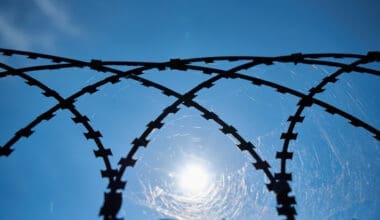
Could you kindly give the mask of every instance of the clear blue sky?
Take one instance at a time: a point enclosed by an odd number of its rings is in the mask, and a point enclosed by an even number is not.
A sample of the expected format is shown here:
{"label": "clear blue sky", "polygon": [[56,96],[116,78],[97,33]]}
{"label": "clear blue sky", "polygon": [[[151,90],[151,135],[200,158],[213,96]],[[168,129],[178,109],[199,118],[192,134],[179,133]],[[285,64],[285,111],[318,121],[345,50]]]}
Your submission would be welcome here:
{"label": "clear blue sky", "polygon": [[[309,53],[333,52],[365,54],[369,51],[380,50],[380,1],[224,1],[174,0],[152,1],[118,1],[0,0],[0,47],[33,51],[80,59],[163,61],[174,58],[232,55],[268,56],[285,55],[298,52]],[[175,178],[188,163],[203,164],[217,184],[223,182],[225,186],[217,185],[219,195],[212,207],[197,207],[205,213],[201,219],[211,218],[244,219],[279,219],[275,210],[275,197],[266,190],[264,175],[251,168],[252,159],[238,151],[231,139],[223,135],[216,124],[203,119],[195,109],[181,106],[181,111],[165,119],[165,126],[148,137],[152,140],[149,147],[138,153],[139,162],[133,170],[127,171],[124,177],[128,182],[120,215],[130,219],[155,219],[167,217],[187,218],[198,213],[173,192]],[[107,182],[101,178],[100,171],[105,165],[93,156],[94,143],[84,138],[82,126],[72,124],[70,112],[59,110],[55,119],[39,124],[30,138],[21,140],[14,145],[15,152],[8,158],[0,157],[0,219],[97,219]],[[298,219],[380,219],[379,197],[380,145],[368,132],[352,127],[343,119],[326,113],[319,107],[305,110],[306,121],[295,129],[300,136],[290,147],[296,153],[288,168],[293,174],[292,188],[297,200]],[[275,152],[281,149],[282,142],[279,137],[288,125],[287,119],[296,109],[297,99],[289,95],[281,95],[268,88],[254,86],[241,80],[221,80],[213,89],[201,91],[195,100],[237,128],[240,134],[257,146],[257,150],[272,166],[273,173],[279,169],[279,161],[275,159]],[[104,145],[113,149],[112,164],[116,167],[119,158],[127,153],[134,138],[139,136],[147,123],[157,117],[165,107],[175,100],[152,88],[145,88],[130,79],[113,86],[107,84],[96,94],[82,96],[76,104],[79,110],[90,118],[92,125],[102,132]],[[56,100],[45,98],[37,88],[27,86],[22,79],[15,77],[0,78],[0,146],[4,144],[14,133],[50,107],[56,104]],[[337,83],[326,87],[327,91],[317,97],[344,110],[380,129],[380,99],[377,95],[380,82],[380,78],[353,72],[340,77]],[[335,68],[287,64],[277,64],[273,66],[260,66],[245,72],[306,92]],[[87,70],[69,69],[67,70],[34,72],[30,74],[58,91],[65,97],[109,74]],[[147,71],[144,77],[163,84],[181,93],[185,92],[208,77],[198,72],[158,71]],[[29,61],[19,57],[11,58],[1,56],[0,61],[17,67],[41,64],[45,61]],[[227,68],[232,64],[220,62],[216,67]]]}

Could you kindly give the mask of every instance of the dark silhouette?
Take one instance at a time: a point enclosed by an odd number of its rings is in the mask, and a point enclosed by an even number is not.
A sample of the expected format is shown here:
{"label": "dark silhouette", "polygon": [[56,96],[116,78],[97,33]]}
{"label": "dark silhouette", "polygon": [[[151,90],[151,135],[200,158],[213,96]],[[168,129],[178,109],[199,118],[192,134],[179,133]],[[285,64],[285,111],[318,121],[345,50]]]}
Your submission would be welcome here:
{"label": "dark silhouette", "polygon": [[[97,148],[94,152],[96,158],[101,158],[105,166],[105,170],[101,170],[101,176],[108,180],[108,189],[104,194],[104,202],[99,214],[105,219],[116,219],[122,204],[122,191],[127,183],[121,179],[127,168],[133,168],[137,161],[134,156],[141,147],[148,147],[149,143],[148,135],[156,129],[161,129],[164,124],[164,119],[170,114],[174,114],[178,111],[181,104],[195,108],[204,119],[217,124],[223,134],[232,136],[237,141],[236,145],[241,151],[245,151],[251,155],[255,162],[253,165],[254,169],[262,171],[269,181],[267,185],[268,190],[274,193],[278,204],[277,209],[278,214],[284,216],[288,219],[294,219],[297,213],[295,208],[296,200],[294,196],[290,196],[292,175],[286,168],[287,161],[293,159],[293,152],[288,151],[290,142],[297,139],[298,134],[294,132],[296,126],[304,122],[303,111],[307,108],[317,105],[325,109],[327,113],[334,114],[345,119],[353,126],[363,128],[372,134],[376,139],[380,141],[380,133],[378,129],[356,117],[315,97],[315,95],[324,92],[327,84],[335,83],[340,75],[353,71],[363,74],[371,74],[380,77],[380,71],[359,66],[368,63],[380,61],[380,52],[369,52],[365,55],[349,54],[304,54],[298,53],[286,56],[270,57],[239,56],[195,58],[191,59],[172,59],[167,62],[156,63],[152,62],[112,61],[93,60],[89,62],[49,55],[23,51],[0,49],[1,53],[5,56],[19,55],[32,59],[40,58],[50,60],[53,64],[20,68],[16,69],[0,62],[0,66],[4,71],[0,73],[0,77],[9,76],[15,76],[24,79],[27,85],[39,88],[44,96],[53,98],[59,103],[37,117],[31,122],[20,130],[0,148],[0,156],[10,156],[13,151],[12,146],[23,137],[27,138],[34,133],[33,128],[45,120],[49,120],[55,116],[55,112],[61,109],[71,112],[73,122],[82,125],[85,130],[84,134],[85,138],[93,141]],[[281,161],[281,167],[278,173],[273,173],[270,169],[270,164],[261,158],[252,143],[244,139],[233,126],[224,121],[215,113],[210,111],[195,101],[196,93],[204,89],[211,89],[221,78],[240,79],[248,81],[255,86],[264,86],[273,88],[280,93],[286,93],[299,98],[298,106],[294,114],[290,115],[288,119],[289,124],[287,129],[279,138],[283,140],[282,150],[276,153],[275,157]],[[92,94],[100,90],[102,86],[108,83],[117,84],[123,77],[140,82],[142,86],[159,89],[163,94],[177,98],[172,104],[163,109],[160,115],[146,125],[146,130],[139,136],[132,141],[132,149],[118,161],[119,168],[112,168],[109,158],[113,155],[111,149],[104,147],[101,140],[102,134],[97,130],[93,128],[88,117],[80,113],[75,106],[76,100],[87,93]],[[273,82],[240,73],[240,71],[260,65],[271,65],[276,62],[286,63],[333,66],[338,67],[337,71],[326,77],[306,94]],[[113,73],[113,75],[81,89],[67,98],[63,98],[59,93],[26,73],[41,70],[54,70],[75,67],[80,68],[87,67],[96,71]],[[165,86],[142,77],[145,71],[153,69],[163,70],[168,69],[183,71],[191,70],[214,75],[185,93],[181,94]],[[224,70],[196,65],[193,63],[200,62],[210,63],[220,61],[245,61],[245,63],[228,70]],[[325,58],[352,58],[357,60],[349,65],[339,62],[321,60]],[[113,67],[113,65],[135,66],[129,71],[122,71]]]}

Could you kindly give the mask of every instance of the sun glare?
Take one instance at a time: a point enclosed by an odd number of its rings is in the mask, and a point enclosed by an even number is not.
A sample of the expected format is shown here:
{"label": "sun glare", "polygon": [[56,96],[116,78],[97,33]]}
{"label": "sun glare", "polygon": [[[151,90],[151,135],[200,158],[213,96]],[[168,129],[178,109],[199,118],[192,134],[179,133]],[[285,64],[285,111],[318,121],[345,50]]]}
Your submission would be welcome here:
{"label": "sun glare", "polygon": [[209,184],[210,180],[210,176],[207,170],[203,167],[199,165],[193,164],[189,164],[179,173],[178,184],[183,193],[194,195],[194,194],[198,194],[207,189],[207,187]]}

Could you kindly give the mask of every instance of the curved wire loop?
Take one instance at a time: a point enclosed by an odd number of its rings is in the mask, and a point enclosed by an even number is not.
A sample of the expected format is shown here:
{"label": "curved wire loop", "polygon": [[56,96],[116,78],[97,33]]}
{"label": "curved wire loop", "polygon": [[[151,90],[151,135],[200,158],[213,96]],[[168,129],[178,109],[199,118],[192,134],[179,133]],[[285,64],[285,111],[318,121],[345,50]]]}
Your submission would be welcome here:
{"label": "curved wire loop", "polygon": [[[6,71],[0,72],[0,77],[9,76],[16,76],[25,80],[26,84],[38,87],[44,96],[54,98],[58,103],[54,106],[40,115],[26,126],[18,131],[4,146],[0,146],[0,156],[8,156],[13,152],[12,146],[23,137],[28,137],[35,131],[31,130],[43,121],[53,118],[58,110],[69,110],[73,115],[73,121],[82,125],[87,130],[84,134],[87,139],[92,139],[98,148],[94,151],[96,157],[101,157],[107,169],[101,171],[102,177],[107,178],[109,182],[108,187],[109,191],[104,193],[104,202],[99,214],[105,219],[116,219],[122,203],[122,195],[121,190],[125,189],[126,182],[122,180],[123,175],[128,167],[134,167],[137,161],[134,157],[139,148],[148,146],[149,142],[148,136],[153,130],[163,128],[164,120],[168,115],[177,113],[181,104],[194,108],[199,111],[204,119],[213,121],[219,125],[222,133],[234,137],[237,141],[236,145],[239,150],[248,152],[254,160],[254,168],[262,171],[269,181],[267,185],[269,191],[275,192],[278,206],[277,213],[284,216],[288,219],[294,219],[296,214],[295,206],[296,202],[295,197],[289,195],[291,191],[290,183],[292,176],[286,169],[286,162],[292,159],[293,153],[289,151],[289,143],[297,138],[298,133],[294,133],[295,126],[304,122],[303,110],[314,105],[322,106],[328,113],[338,115],[350,122],[354,127],[362,127],[373,135],[376,139],[380,141],[380,133],[378,129],[356,117],[336,107],[314,97],[316,95],[325,91],[325,86],[330,83],[335,83],[340,75],[354,71],[360,73],[380,76],[380,71],[360,66],[368,63],[380,61],[380,52],[369,52],[365,55],[332,53],[328,54],[292,54],[287,56],[271,57],[238,56],[218,57],[206,57],[186,59],[173,59],[167,62],[102,61],[98,60],[92,60],[88,62],[67,58],[30,52],[5,49],[0,49],[5,56],[18,55],[24,56],[30,59],[47,59],[56,64],[33,66],[16,69],[0,62],[0,67]],[[283,141],[282,150],[277,152],[275,156],[281,161],[280,172],[274,174],[270,170],[270,164],[261,158],[255,150],[255,146],[240,135],[236,128],[222,120],[217,114],[207,109],[195,101],[196,93],[204,89],[211,89],[219,79],[238,79],[251,82],[254,86],[265,86],[273,88],[279,93],[292,95],[299,98],[298,107],[295,113],[288,117],[289,125],[287,131],[281,134]],[[98,92],[101,87],[107,83],[116,84],[123,78],[131,79],[141,83],[144,87],[151,87],[159,90],[165,95],[177,98],[172,104],[166,107],[158,117],[147,124],[146,130],[137,138],[132,141],[132,147],[125,157],[119,160],[119,169],[113,169],[109,159],[112,153],[110,148],[105,148],[101,141],[101,133],[92,127],[87,117],[79,112],[75,106],[76,100],[85,94],[92,94]],[[300,63],[338,67],[337,71],[326,77],[306,94],[276,83],[240,73],[238,72],[259,65],[271,65],[276,62],[299,64]],[[82,68],[87,67],[94,70],[114,74],[85,87],[65,99],[56,91],[26,73],[41,70],[52,70],[68,68]],[[212,76],[185,93],[181,94],[165,86],[142,77],[143,72],[153,69],[164,70],[168,68],[182,71],[195,70]],[[245,61],[247,62],[228,70],[224,70],[193,64],[197,62],[211,63],[216,61]],[[350,64],[345,64],[339,62],[320,60],[324,58],[353,58],[358,60]],[[132,70],[122,71],[110,66],[135,66]]]}

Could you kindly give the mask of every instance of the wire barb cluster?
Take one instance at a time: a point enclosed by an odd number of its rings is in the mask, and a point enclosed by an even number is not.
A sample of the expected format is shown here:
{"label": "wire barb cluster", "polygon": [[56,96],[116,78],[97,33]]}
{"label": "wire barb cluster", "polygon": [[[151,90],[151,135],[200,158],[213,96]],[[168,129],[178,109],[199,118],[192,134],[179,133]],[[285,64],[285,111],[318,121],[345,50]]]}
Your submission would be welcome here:
{"label": "wire barb cluster", "polygon": [[[149,136],[152,132],[163,127],[165,119],[171,114],[176,114],[182,105],[196,109],[205,120],[215,122],[219,127],[221,132],[234,138],[238,149],[248,153],[254,161],[253,168],[261,172],[266,176],[268,181],[267,186],[268,190],[274,193],[278,204],[277,209],[278,215],[284,216],[288,219],[294,219],[297,213],[295,208],[296,200],[291,188],[292,173],[286,169],[287,162],[293,159],[293,152],[289,151],[290,142],[296,140],[299,134],[295,132],[295,127],[305,121],[304,110],[315,105],[322,107],[328,113],[337,115],[345,119],[352,125],[356,127],[361,127],[373,135],[375,139],[380,140],[380,133],[378,129],[358,118],[334,106],[314,97],[318,94],[323,93],[326,89],[326,85],[335,83],[342,74],[354,71],[360,73],[380,76],[380,71],[363,67],[364,64],[380,61],[380,51],[369,52],[365,55],[332,53],[328,54],[306,54],[298,53],[285,56],[271,57],[237,56],[195,58],[191,59],[172,59],[166,62],[105,61],[94,59],[89,62],[73,59],[31,52],[5,49],[0,49],[1,53],[5,56],[19,55],[31,59],[43,59],[48,60],[53,64],[25,67],[16,69],[4,63],[0,63],[1,72],[0,77],[10,76],[22,78],[27,85],[37,87],[45,97],[55,99],[58,103],[37,117],[24,127],[18,130],[0,149],[0,156],[10,156],[15,149],[11,148],[22,138],[29,138],[34,132],[33,128],[42,122],[53,118],[58,110],[67,110],[73,115],[72,119],[75,124],[80,124],[85,130],[84,135],[86,139],[93,141],[96,146],[94,153],[95,157],[102,159],[106,169],[101,170],[101,176],[108,180],[108,189],[104,194],[104,201],[99,214],[105,219],[121,219],[117,217],[122,204],[122,192],[125,188],[127,183],[122,178],[128,168],[133,168],[138,161],[135,156],[139,149],[148,147],[150,141]],[[276,173],[270,170],[271,166],[267,161],[263,160],[252,143],[241,136],[236,128],[222,119],[218,114],[209,110],[195,101],[198,91],[210,89],[221,79],[238,79],[248,81],[254,86],[264,86],[272,88],[280,94],[289,94],[299,99],[295,113],[288,117],[288,128],[279,137],[283,142],[282,148],[273,156],[281,162],[280,170]],[[142,86],[157,89],[167,96],[175,97],[175,101],[164,109],[156,118],[148,123],[144,132],[132,141],[130,151],[118,161],[118,167],[112,167],[110,160],[112,153],[111,149],[104,146],[101,140],[102,134],[92,126],[88,117],[80,113],[75,106],[76,101],[85,94],[93,94],[97,92],[107,83],[114,84],[121,82],[122,77],[139,82]],[[258,65],[272,65],[276,63],[287,63],[329,66],[336,67],[337,71],[327,76],[318,84],[310,89],[308,95],[293,89],[273,82],[241,73],[241,71],[252,68]],[[59,93],[27,73],[44,70],[54,70],[70,68],[83,68],[86,67],[95,71],[112,73],[112,75],[83,88],[66,98],[62,97]],[[182,71],[198,71],[211,77],[183,94],[177,92],[161,84],[142,77],[143,73],[153,69],[163,71],[167,69]],[[228,70],[224,70],[195,64],[199,62],[212,63],[217,61],[243,61],[244,63]],[[329,58],[352,58],[357,60],[349,64],[325,60]],[[113,66],[129,66],[134,68],[127,71],[122,71]]]}

